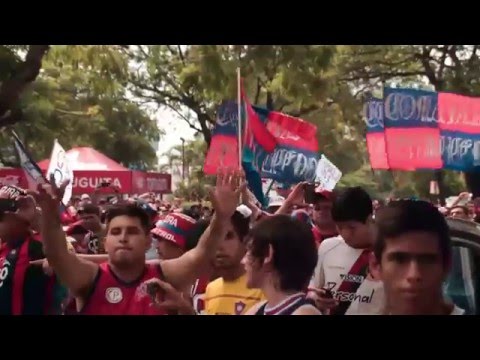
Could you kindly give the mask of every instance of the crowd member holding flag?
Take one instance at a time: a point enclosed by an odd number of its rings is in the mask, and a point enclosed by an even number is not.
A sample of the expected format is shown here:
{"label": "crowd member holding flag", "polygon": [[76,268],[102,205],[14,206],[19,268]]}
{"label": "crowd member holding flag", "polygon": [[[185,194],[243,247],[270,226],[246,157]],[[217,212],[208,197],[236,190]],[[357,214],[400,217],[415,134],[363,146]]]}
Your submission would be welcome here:
{"label": "crowd member holding flag", "polygon": [[[41,267],[32,265],[29,262],[44,258],[44,251],[41,238],[32,228],[37,219],[36,205],[34,199],[27,195],[26,191],[20,188],[12,186],[5,186],[0,189],[0,237],[1,241],[0,250],[0,315],[37,315],[60,314],[62,310],[61,306],[67,295],[66,291],[59,285],[54,275],[44,273]],[[68,247],[65,238],[63,246]]]}
{"label": "crowd member holding flag", "polygon": [[309,296],[314,299],[319,309],[325,313],[334,315],[379,314],[383,309],[383,289],[381,282],[371,276],[368,271],[369,260],[374,240],[374,235],[372,219],[373,208],[370,196],[360,186],[347,189],[336,198],[332,210],[332,216],[337,226],[340,235],[323,241],[318,248],[318,262],[312,279],[309,286]]}
{"label": "crowd member holding flag", "polygon": [[41,233],[45,240],[45,253],[49,264],[75,297],[81,313],[99,315],[109,314],[116,315],[165,314],[165,312],[152,306],[145,282],[154,278],[159,278],[179,289],[193,283],[216,249],[220,239],[224,238],[228,231],[228,221],[238,205],[241,190],[244,186],[241,175],[238,171],[224,170],[218,174],[216,187],[212,193],[212,200],[215,212],[209,227],[201,237],[197,246],[176,259],[155,261],[145,264],[145,253],[149,249],[151,241],[148,215],[135,205],[123,205],[110,210],[107,217],[107,231],[105,245],[109,260],[101,265],[82,259],[68,252],[65,243],[65,235],[61,227],[58,206],[65,184],[59,188],[54,183],[42,185],[35,194],[42,211],[42,222]]}

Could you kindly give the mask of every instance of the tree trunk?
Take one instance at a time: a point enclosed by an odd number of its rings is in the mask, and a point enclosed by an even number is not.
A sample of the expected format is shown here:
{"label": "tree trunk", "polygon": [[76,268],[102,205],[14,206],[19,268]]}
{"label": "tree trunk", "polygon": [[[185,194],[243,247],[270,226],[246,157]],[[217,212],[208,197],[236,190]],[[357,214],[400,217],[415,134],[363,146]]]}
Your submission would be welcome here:
{"label": "tree trunk", "polygon": [[18,69],[10,78],[3,82],[0,88],[0,127],[11,125],[21,120],[22,116],[20,111],[14,108],[27,85],[34,81],[38,75],[40,71],[42,63],[42,59],[49,49],[49,45],[31,45],[29,49],[24,62],[20,65]]}

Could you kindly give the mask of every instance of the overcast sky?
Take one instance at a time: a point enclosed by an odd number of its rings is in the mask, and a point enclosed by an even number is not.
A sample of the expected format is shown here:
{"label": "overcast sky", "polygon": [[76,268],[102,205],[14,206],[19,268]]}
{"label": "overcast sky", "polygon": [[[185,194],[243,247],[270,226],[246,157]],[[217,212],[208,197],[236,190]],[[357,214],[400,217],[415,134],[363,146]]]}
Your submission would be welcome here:
{"label": "overcast sky", "polygon": [[[160,139],[158,147],[158,154],[160,155],[168,151],[173,146],[181,144],[180,138],[182,137],[186,140],[190,140],[194,138],[195,131],[189,127],[187,123],[183,120],[178,118],[176,114],[171,111],[167,109],[160,109],[157,114],[157,123],[159,128],[165,130],[166,134]],[[159,160],[160,164],[167,162],[159,156]]]}

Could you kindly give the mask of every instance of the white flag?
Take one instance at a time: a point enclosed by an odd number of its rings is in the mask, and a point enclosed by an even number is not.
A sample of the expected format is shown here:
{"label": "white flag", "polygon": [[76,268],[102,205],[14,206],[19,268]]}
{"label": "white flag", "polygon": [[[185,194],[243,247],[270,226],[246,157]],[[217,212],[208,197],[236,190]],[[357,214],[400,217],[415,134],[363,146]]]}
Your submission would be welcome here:
{"label": "white flag", "polygon": [[74,178],[73,171],[70,165],[64,149],[58,142],[59,141],[55,140],[50,161],[49,166],[47,173],[47,179],[50,179],[51,174],[55,175],[54,176],[56,186],[60,186],[66,179],[71,180],[66,188],[62,201],[66,205],[70,199],[72,195],[72,191],[73,183]]}
{"label": "white flag", "polygon": [[319,184],[319,188],[323,190],[332,191],[342,176],[342,172],[331,162],[323,155],[318,163],[316,170],[316,179]]}

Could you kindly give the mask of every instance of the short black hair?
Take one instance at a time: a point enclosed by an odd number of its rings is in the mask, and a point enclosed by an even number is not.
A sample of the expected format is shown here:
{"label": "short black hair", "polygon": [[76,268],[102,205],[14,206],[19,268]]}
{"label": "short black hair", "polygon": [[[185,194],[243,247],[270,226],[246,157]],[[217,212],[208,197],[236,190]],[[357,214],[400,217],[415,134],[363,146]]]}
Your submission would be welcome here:
{"label": "short black hair", "polygon": [[78,211],[79,214],[88,214],[100,216],[101,214],[100,208],[96,205],[91,203],[84,203],[79,206],[77,211]]}
{"label": "short black hair", "polygon": [[386,245],[386,238],[394,238],[410,232],[421,231],[437,235],[442,258],[445,265],[450,260],[451,252],[451,242],[448,225],[444,217],[435,206],[430,203],[425,201],[405,200],[400,200],[391,202],[376,213],[375,221],[377,229],[377,235],[374,247],[374,253],[376,258],[380,260]]}
{"label": "short black hair", "polygon": [[360,187],[351,187],[346,189],[337,196],[332,207],[332,218],[335,222],[356,221],[363,223],[365,223],[369,216],[373,215],[373,209],[372,200],[369,194],[365,190]]}
{"label": "short black hair", "polygon": [[116,217],[121,216],[125,216],[139,219],[142,227],[144,229],[145,233],[149,233],[151,226],[150,217],[148,213],[140,207],[135,204],[131,204],[127,203],[128,204],[121,204],[113,206],[109,208],[106,214],[106,220],[107,228],[112,220]]}
{"label": "short black hair", "polygon": [[206,230],[210,224],[210,220],[200,220],[198,221],[197,221],[193,228],[189,231],[187,233],[185,236],[185,251],[188,251],[196,247],[200,238]]}
{"label": "short black hair", "polygon": [[242,242],[245,240],[250,230],[250,217],[244,217],[239,211],[235,211],[231,218],[231,220],[233,227],[239,238]]}
{"label": "short black hair", "polygon": [[250,242],[248,246],[251,255],[255,258],[263,260],[268,254],[270,245],[273,249],[273,265],[277,272],[280,278],[280,288],[284,291],[304,291],[312,275],[317,263],[317,251],[315,241],[310,227],[303,223],[287,215],[274,215],[263,220],[254,226],[249,235]]}

